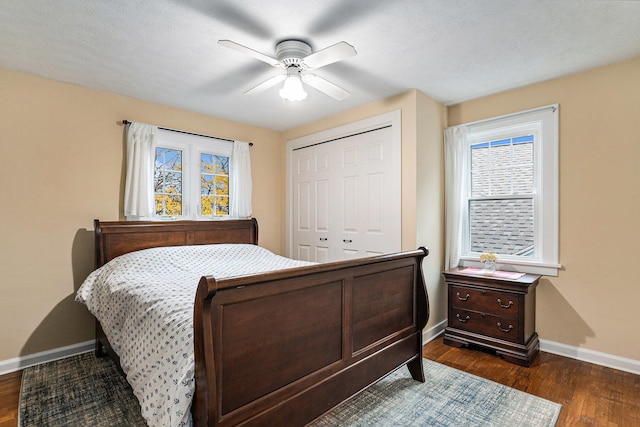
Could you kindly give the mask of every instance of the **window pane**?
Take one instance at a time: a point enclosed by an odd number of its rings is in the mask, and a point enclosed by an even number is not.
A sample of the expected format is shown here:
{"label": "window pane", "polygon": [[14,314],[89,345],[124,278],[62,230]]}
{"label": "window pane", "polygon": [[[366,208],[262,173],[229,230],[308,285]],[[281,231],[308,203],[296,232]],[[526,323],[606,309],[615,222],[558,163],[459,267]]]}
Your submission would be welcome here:
{"label": "window pane", "polygon": [[479,143],[471,145],[471,197],[532,194],[534,190],[533,163],[533,134],[519,137]]}
{"label": "window pane", "polygon": [[472,197],[487,196],[491,194],[491,164],[489,143],[479,143],[471,146],[471,193]]}
{"label": "window pane", "polygon": [[490,195],[509,195],[513,194],[511,186],[512,180],[512,172],[510,168],[505,168],[503,169],[496,169],[491,172],[491,188]]}
{"label": "window pane", "polygon": [[164,202],[163,200],[164,196],[156,193],[154,196],[155,208],[155,215],[162,215],[164,211]]}
{"label": "window pane", "polygon": [[229,157],[210,154],[205,153],[201,153],[201,174],[228,175],[229,171]]}
{"label": "window pane", "polygon": [[216,192],[217,195],[221,195],[228,196],[229,192],[229,180],[228,176],[216,176],[215,186]]}
{"label": "window pane", "polygon": [[213,173],[213,159],[214,155],[210,154],[201,153],[201,173],[209,173],[209,174]]}
{"label": "window pane", "polygon": [[205,153],[201,153],[201,166],[200,170],[201,174],[200,180],[201,184],[201,215],[228,215],[229,177],[229,157]]}
{"label": "window pane", "polygon": [[492,141],[490,145],[491,148],[490,152],[491,158],[491,167],[493,168],[501,166],[505,166],[511,164],[511,149],[510,140]]}
{"label": "window pane", "polygon": [[213,196],[201,196],[201,215],[205,215],[209,216],[212,215],[213,209],[215,206],[215,201]]}
{"label": "window pane", "polygon": [[214,181],[214,177],[210,175],[201,174],[201,195],[206,195],[213,194]]}
{"label": "window pane", "polygon": [[516,164],[529,164],[533,162],[533,140],[532,135],[530,141],[522,141],[522,138],[514,138],[513,153],[514,160],[513,163]]}
{"label": "window pane", "polygon": [[164,192],[170,194],[182,194],[182,172],[168,172],[165,176]]}
{"label": "window pane", "polygon": [[156,215],[163,216],[175,216],[182,215],[182,206],[183,178],[182,173],[183,167],[182,150],[158,147],[155,154],[154,176],[155,210]]}
{"label": "window pane", "polygon": [[229,213],[229,200],[228,196],[218,196],[214,199],[216,199],[216,215],[228,215]]}
{"label": "window pane", "polygon": [[182,151],[180,150],[158,147],[156,150],[156,168],[171,170],[182,171]]}
{"label": "window pane", "polygon": [[[471,155],[472,153],[472,170],[487,169],[490,167],[489,160],[489,156],[488,143],[484,143],[482,144],[476,144],[472,146]],[[486,150],[483,148],[487,148]]]}
{"label": "window pane", "polygon": [[166,215],[173,216],[181,215],[182,211],[182,197],[178,195],[165,196],[166,201],[165,206],[166,211]]}
{"label": "window pane", "polygon": [[533,256],[534,246],[533,209],[533,199],[507,199],[503,200],[469,200],[469,208],[470,248],[472,252],[482,253],[491,251],[504,255]]}
{"label": "window pane", "polygon": [[533,164],[528,165],[520,167],[513,167],[513,194],[527,194],[533,193]]}
{"label": "window pane", "polygon": [[472,173],[472,184],[471,182],[472,189],[472,196],[476,197],[481,196],[488,196],[490,193],[490,186],[489,179],[487,179],[487,171],[476,171]]}

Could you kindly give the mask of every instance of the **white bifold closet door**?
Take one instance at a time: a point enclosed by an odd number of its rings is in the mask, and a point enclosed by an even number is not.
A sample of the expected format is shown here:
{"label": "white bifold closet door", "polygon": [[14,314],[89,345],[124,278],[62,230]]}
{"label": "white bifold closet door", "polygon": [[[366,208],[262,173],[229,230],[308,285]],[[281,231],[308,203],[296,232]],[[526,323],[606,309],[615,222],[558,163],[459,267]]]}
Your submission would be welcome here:
{"label": "white bifold closet door", "polygon": [[401,251],[401,221],[399,157],[399,150],[394,151],[390,125],[382,128],[331,141],[294,149],[290,166],[293,170],[293,256],[302,260],[326,262]]}

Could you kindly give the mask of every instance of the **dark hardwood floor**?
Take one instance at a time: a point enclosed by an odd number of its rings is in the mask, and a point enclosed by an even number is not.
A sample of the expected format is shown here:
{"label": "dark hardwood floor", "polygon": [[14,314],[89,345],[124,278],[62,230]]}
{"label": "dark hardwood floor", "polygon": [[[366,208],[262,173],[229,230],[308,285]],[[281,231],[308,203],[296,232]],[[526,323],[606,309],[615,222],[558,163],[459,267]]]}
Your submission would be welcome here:
{"label": "dark hardwood floor", "polygon": [[17,371],[12,373],[0,376],[0,427],[14,427],[17,425],[18,415],[18,404],[21,379],[21,371]]}
{"label": "dark hardwood floor", "polygon": [[[423,346],[423,356],[448,366],[459,369],[558,403],[563,404],[557,426],[599,426],[640,427],[640,376],[547,353],[541,352],[529,368],[523,367],[509,363],[494,355],[480,350],[460,349],[444,345],[440,337]],[[17,409],[21,376],[21,372],[15,372],[0,377],[0,427],[14,427],[17,423]]]}

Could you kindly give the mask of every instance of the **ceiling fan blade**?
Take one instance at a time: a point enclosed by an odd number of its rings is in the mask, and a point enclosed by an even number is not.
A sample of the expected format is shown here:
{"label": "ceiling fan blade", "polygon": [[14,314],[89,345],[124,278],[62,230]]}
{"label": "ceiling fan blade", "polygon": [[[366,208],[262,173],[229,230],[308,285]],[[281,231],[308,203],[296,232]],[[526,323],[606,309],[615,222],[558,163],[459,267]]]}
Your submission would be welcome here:
{"label": "ceiling fan blade", "polygon": [[343,41],[311,54],[303,59],[303,63],[307,69],[316,69],[330,64],[356,55],[357,53],[354,47]]}
{"label": "ceiling fan blade", "polygon": [[277,67],[282,67],[281,63],[276,59],[269,56],[263,54],[257,51],[237,43],[230,40],[219,40],[218,43],[220,45],[237,51],[248,55],[267,63],[272,66]]}
{"label": "ceiling fan blade", "polygon": [[286,75],[278,75],[272,77],[265,81],[244,92],[245,95],[253,95],[261,93],[266,90],[272,87],[285,80]]}
{"label": "ceiling fan blade", "polygon": [[345,90],[323,78],[313,74],[302,74],[301,78],[303,82],[337,100],[344,100],[351,94]]}

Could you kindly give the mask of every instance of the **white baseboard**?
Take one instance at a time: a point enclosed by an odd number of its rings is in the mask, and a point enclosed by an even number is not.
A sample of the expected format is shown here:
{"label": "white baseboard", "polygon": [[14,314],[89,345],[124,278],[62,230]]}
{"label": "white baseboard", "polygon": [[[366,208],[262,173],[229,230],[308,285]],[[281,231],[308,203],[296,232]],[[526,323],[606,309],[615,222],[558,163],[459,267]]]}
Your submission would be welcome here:
{"label": "white baseboard", "polygon": [[540,339],[541,351],[547,352],[607,367],[640,375],[640,361],[632,359],[573,346],[551,341]]}
{"label": "white baseboard", "polygon": [[445,328],[447,324],[447,319],[444,320],[432,327],[423,331],[422,336],[423,334],[423,345],[431,341],[436,338],[443,333]]}
{"label": "white baseboard", "polygon": [[0,361],[0,376],[32,366],[56,360],[91,351],[94,349],[95,341],[92,340],[67,346],[41,352],[24,356],[21,356],[11,359]]}
{"label": "white baseboard", "polygon": [[[640,375],[640,361],[582,348],[542,339],[540,339],[540,350],[546,352],[586,362]],[[423,331],[423,345],[438,337],[444,330],[447,324],[447,318],[436,325]]]}

